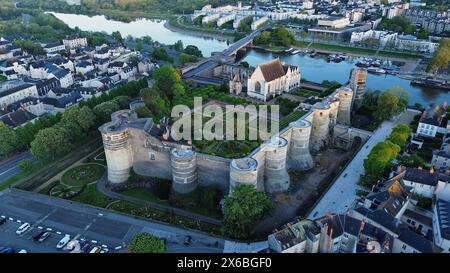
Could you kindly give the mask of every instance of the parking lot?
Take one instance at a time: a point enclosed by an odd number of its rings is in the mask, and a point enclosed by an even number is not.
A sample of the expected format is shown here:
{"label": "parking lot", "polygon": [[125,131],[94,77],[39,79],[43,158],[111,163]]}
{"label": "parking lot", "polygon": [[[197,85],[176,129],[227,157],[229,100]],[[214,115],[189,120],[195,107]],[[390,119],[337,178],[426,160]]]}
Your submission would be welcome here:
{"label": "parking lot", "polygon": [[[33,193],[14,190],[0,191],[0,217],[5,218],[6,222],[0,226],[0,247],[12,247],[16,253],[24,248],[28,252],[64,252],[56,248],[57,243],[68,233],[72,238],[82,239],[90,243],[90,249],[96,246],[102,246],[112,252],[121,251],[131,240],[134,234],[138,232],[149,232],[161,238],[165,239],[168,252],[223,252],[223,240],[200,233],[153,222],[147,221],[70,201]],[[38,230],[47,230],[52,234],[42,243],[33,241],[32,237]],[[17,230],[25,221],[31,225],[30,229],[20,235],[15,234]],[[183,244],[187,236],[193,238],[188,245]]]}

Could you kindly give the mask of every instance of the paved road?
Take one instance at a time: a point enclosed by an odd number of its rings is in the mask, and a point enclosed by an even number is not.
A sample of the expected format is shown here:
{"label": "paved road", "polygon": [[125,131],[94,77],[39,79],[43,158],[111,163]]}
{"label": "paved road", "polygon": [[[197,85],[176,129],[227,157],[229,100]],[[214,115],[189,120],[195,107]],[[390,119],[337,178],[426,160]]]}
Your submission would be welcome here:
{"label": "paved road", "polygon": [[365,143],[363,147],[356,155],[327,192],[321,199],[308,216],[309,219],[314,219],[323,216],[328,212],[341,213],[350,208],[353,203],[358,197],[355,190],[359,188],[357,184],[359,180],[360,176],[364,174],[364,160],[376,144],[385,140],[390,134],[395,125],[403,123],[408,124],[412,121],[414,116],[421,113],[415,110],[408,110],[396,118],[392,121],[387,121],[383,122],[370,139]]}
{"label": "paved road", "polygon": [[358,197],[356,194],[357,184],[360,178],[360,176],[364,174],[364,168],[363,164],[365,159],[375,145],[380,142],[385,140],[389,135],[394,127],[394,123],[391,121],[387,121],[382,123],[380,127],[376,130],[371,138],[366,142],[362,148],[356,155],[316,206],[314,208],[308,216],[309,219],[314,219],[324,215],[328,212],[340,213],[345,211],[350,208],[352,204]]}
{"label": "paved road", "polygon": [[[110,250],[128,244],[135,233],[146,231],[166,240],[168,252],[215,252],[219,253],[223,252],[224,240],[203,234],[171,226],[143,220],[74,202],[38,194],[9,189],[0,192],[0,215],[9,219],[6,224],[0,226],[0,246],[12,246],[15,250],[25,249],[30,252],[57,252],[56,244],[65,234],[69,234],[73,237],[78,235],[89,241],[94,240],[101,244],[106,244]],[[52,234],[48,240],[41,244],[31,241],[32,234],[39,228],[52,229]],[[32,228],[20,237],[14,233],[23,221],[31,224]],[[192,243],[188,246],[184,246],[185,235],[191,235]]]}
{"label": "paved road", "polygon": [[13,176],[19,173],[20,171],[18,164],[23,160],[31,160],[36,163],[36,160],[29,150],[13,156],[4,160],[0,161],[0,184],[8,179]]}

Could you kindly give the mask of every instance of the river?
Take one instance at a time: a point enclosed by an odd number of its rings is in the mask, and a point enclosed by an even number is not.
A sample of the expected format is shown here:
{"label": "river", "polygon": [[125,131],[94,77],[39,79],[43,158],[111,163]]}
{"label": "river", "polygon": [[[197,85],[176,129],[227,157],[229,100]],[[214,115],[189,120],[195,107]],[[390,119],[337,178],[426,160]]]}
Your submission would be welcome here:
{"label": "river", "polygon": [[[119,31],[123,37],[130,35],[137,38],[149,35],[154,40],[164,44],[173,44],[179,40],[183,41],[183,45],[195,45],[203,52],[204,56],[210,56],[212,52],[216,52],[221,51],[228,47],[226,39],[223,40],[184,33],[176,32],[168,29],[164,26],[165,20],[139,19],[129,23],[106,19],[105,16],[99,15],[90,17],[85,15],[56,13],[51,12],[58,18],[67,24],[72,28],[77,27],[82,30],[87,31],[104,31],[110,34],[115,31]],[[316,82],[321,82],[324,80],[337,81],[343,84],[347,82],[349,75],[351,69],[355,67],[355,62],[351,60],[344,61],[339,63],[327,62],[322,58],[297,55],[280,55],[254,50],[250,50],[243,59],[253,66],[260,64],[277,57],[289,64],[295,65],[299,67],[303,78]],[[402,79],[393,75],[379,75],[369,74],[366,83],[366,90],[385,90],[395,86],[400,86],[406,90],[410,95],[409,100],[409,104],[419,103],[424,106],[431,102],[441,103],[445,101],[450,101],[450,92],[448,91],[422,87],[411,86],[409,80]]]}

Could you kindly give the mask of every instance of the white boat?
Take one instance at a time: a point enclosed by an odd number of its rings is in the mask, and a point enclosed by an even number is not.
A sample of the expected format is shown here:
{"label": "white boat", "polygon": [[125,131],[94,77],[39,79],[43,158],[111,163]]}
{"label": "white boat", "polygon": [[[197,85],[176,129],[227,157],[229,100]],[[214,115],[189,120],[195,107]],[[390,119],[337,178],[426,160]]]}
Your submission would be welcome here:
{"label": "white boat", "polygon": [[386,70],[380,68],[374,67],[371,67],[367,68],[367,70],[369,73],[380,74],[385,74],[386,72]]}
{"label": "white boat", "polygon": [[284,51],[287,53],[289,53],[295,49],[291,47],[292,48],[290,48]]}
{"label": "white boat", "polygon": [[298,54],[302,51],[300,50],[296,50],[294,51],[290,54],[294,55]]}

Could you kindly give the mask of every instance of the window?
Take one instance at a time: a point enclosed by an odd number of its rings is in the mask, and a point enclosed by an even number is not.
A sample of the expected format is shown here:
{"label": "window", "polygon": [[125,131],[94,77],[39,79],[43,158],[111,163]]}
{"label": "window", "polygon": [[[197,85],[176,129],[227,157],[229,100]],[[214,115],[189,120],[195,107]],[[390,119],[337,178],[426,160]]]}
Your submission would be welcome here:
{"label": "window", "polygon": [[155,160],[155,154],[154,153],[151,153],[149,154],[150,160]]}
{"label": "window", "polygon": [[261,93],[261,84],[258,82],[256,82],[255,87],[255,92],[260,93]]}

